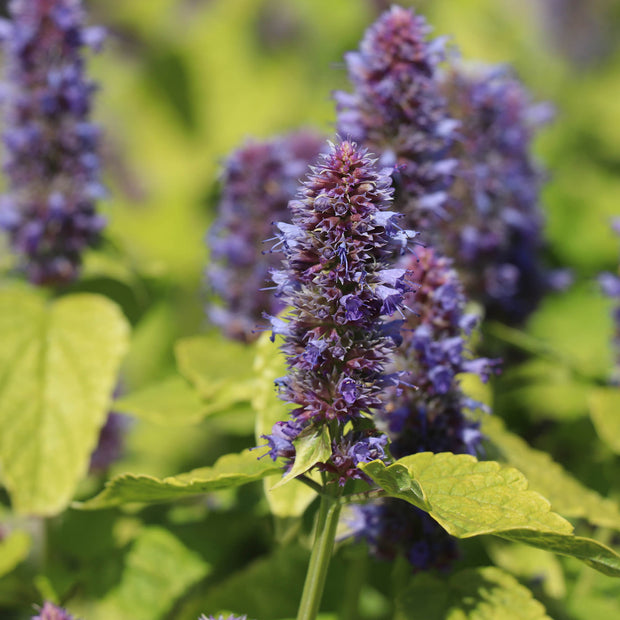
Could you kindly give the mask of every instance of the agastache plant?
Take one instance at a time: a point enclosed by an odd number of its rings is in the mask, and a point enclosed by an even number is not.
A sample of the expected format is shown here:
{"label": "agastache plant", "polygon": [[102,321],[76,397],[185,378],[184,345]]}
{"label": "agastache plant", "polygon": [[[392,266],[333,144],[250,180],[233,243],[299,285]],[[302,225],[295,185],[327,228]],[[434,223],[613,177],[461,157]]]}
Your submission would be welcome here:
{"label": "agastache plant", "polygon": [[[381,425],[391,439],[390,450],[393,457],[398,458],[425,451],[477,454],[482,438],[477,421],[471,418],[471,411],[484,407],[464,394],[459,383],[460,373],[475,373],[485,382],[498,365],[496,360],[473,357],[468,348],[468,340],[477,321],[476,316],[465,313],[466,298],[457,274],[450,261],[431,248],[418,248],[415,257],[405,257],[399,265],[407,270],[416,285],[414,290],[405,296],[406,320],[401,331],[403,340],[395,353],[393,365],[394,370],[408,373],[410,383],[384,391],[385,405],[381,412]],[[457,555],[455,541],[425,513],[399,499],[386,499],[375,503],[359,506],[352,526],[357,537],[366,539],[377,558],[392,559],[401,551],[416,570],[447,568]]]}
{"label": "agastache plant", "polygon": [[272,330],[283,337],[282,350],[287,358],[288,374],[277,382],[281,399],[294,406],[288,421],[277,424],[268,439],[272,458],[285,457],[291,462],[297,458],[295,440],[328,432],[331,443],[331,456],[318,463],[323,483],[316,538],[297,619],[308,620],[316,616],[334,540],[340,505],[338,500],[348,480],[364,477],[357,464],[385,458],[385,441],[368,417],[382,407],[382,392],[400,381],[399,373],[384,373],[399,330],[383,319],[399,310],[408,287],[405,268],[394,268],[389,261],[396,248],[405,248],[415,233],[398,228],[398,214],[389,210],[393,191],[389,171],[379,169],[367,151],[353,142],[345,140],[334,144],[311,171],[296,199],[291,202],[292,223],[278,223],[278,236],[284,255],[283,268],[272,273],[279,298],[290,308],[285,318],[271,317]]}
{"label": "agastache plant", "polygon": [[[599,276],[599,282],[604,293],[609,297],[615,300],[615,306],[612,314],[615,326],[615,333],[613,341],[613,345],[616,356],[616,374],[615,383],[620,383],[620,354],[620,266],[616,275],[607,271]],[[615,218],[612,223],[613,230],[620,236],[620,218]]]}
{"label": "agastache plant", "polygon": [[32,283],[46,285],[64,284],[76,279],[85,249],[97,244],[105,220],[96,212],[95,201],[105,194],[99,180],[99,160],[98,156],[99,130],[89,119],[95,85],[84,75],[84,47],[99,48],[104,34],[101,28],[85,28],[83,12],[79,0],[13,0],[9,5],[12,21],[2,23],[2,36],[7,68],[2,94],[5,125],[2,135],[6,151],[4,169],[10,185],[0,204],[0,226],[6,230],[20,267]]}
{"label": "agastache plant", "polygon": [[542,296],[553,284],[553,274],[546,272],[541,259],[543,218],[539,200],[543,175],[532,154],[532,142],[539,127],[551,117],[551,110],[547,104],[534,104],[524,86],[504,67],[467,67],[456,63],[442,76],[443,90],[450,103],[450,112],[460,121],[459,138],[454,144],[453,155],[458,162],[457,179],[451,194],[455,207],[452,218],[441,222],[440,244],[444,252],[455,259],[469,297],[483,304],[489,316],[513,323],[523,321],[533,310]]}
{"label": "agastache plant", "polygon": [[334,94],[338,112],[338,130],[342,136],[349,136],[379,155],[382,164],[393,168],[396,207],[406,216],[405,225],[426,234],[439,219],[448,217],[450,210],[448,193],[453,181],[456,163],[450,153],[458,123],[450,118],[438,79],[438,66],[445,56],[443,38],[428,39],[430,28],[423,17],[416,15],[410,10],[395,6],[380,17],[366,32],[358,51],[348,53],[345,57],[349,78],[354,88],[352,93],[339,91]]}
{"label": "agastache plant", "polygon": [[64,609],[55,605],[48,601],[46,601],[37,615],[32,617],[32,620],[74,620],[74,616],[70,614]]}
{"label": "agastache plant", "polygon": [[222,180],[222,192],[218,207],[218,215],[209,232],[207,240],[211,251],[211,262],[206,274],[208,288],[215,298],[208,307],[209,317],[228,337],[245,342],[255,340],[258,335],[257,325],[261,322],[263,313],[276,314],[283,309],[282,302],[276,298],[267,285],[269,271],[280,263],[280,255],[266,251],[265,241],[271,234],[273,221],[288,221],[287,203],[292,199],[309,164],[315,161],[325,141],[315,133],[307,130],[263,142],[251,141],[230,155],[225,164]]}

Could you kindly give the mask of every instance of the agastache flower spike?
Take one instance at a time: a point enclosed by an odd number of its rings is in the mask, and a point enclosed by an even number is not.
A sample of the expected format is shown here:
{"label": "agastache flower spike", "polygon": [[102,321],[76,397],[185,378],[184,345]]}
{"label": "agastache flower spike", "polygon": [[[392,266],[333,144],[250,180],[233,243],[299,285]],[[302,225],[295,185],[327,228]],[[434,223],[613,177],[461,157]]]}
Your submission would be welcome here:
{"label": "agastache flower spike", "polygon": [[[615,325],[615,334],[613,342],[617,360],[616,367],[616,371],[617,375],[614,380],[615,383],[620,383],[620,266],[616,275],[609,272],[602,273],[599,277],[599,283],[605,295],[615,300],[615,306],[613,310],[613,317]],[[615,218],[612,223],[612,227],[616,233],[620,236],[620,218]]]}
{"label": "agastache flower spike", "polygon": [[248,620],[246,615],[241,616],[237,616],[233,614],[226,616],[220,615],[216,617],[211,615],[207,616],[203,614],[198,620]]}
{"label": "agastache flower spike", "polygon": [[459,162],[456,181],[451,195],[458,206],[452,219],[441,223],[441,245],[443,252],[454,258],[461,274],[469,297],[482,303],[490,316],[514,323],[523,321],[535,307],[546,290],[553,287],[554,274],[545,272],[541,260],[543,218],[539,202],[540,189],[543,176],[532,155],[532,142],[537,129],[551,117],[551,110],[547,104],[533,104],[524,86],[503,67],[468,68],[455,65],[443,75],[443,89],[450,102],[451,113],[461,121],[459,139],[452,152]]}
{"label": "agastache flower spike", "polygon": [[[213,301],[208,308],[209,317],[228,337],[247,342],[255,339],[259,335],[256,329],[264,312],[275,315],[284,307],[267,285],[269,271],[278,265],[281,259],[278,253],[268,251],[265,239],[271,235],[272,223],[279,220],[288,221],[287,203],[292,199],[309,164],[315,160],[324,144],[323,140],[310,131],[301,131],[265,142],[250,142],[232,154],[226,162],[222,182],[222,193],[218,208],[218,215],[208,234],[207,240],[211,251],[211,262],[206,274],[207,286],[218,299]],[[276,288],[283,285],[275,280]]]}
{"label": "agastache flower spike", "polygon": [[9,187],[0,204],[0,227],[6,230],[21,267],[34,284],[56,285],[70,282],[77,276],[83,251],[97,242],[105,220],[95,212],[95,201],[105,193],[99,181],[99,161],[98,157],[99,129],[89,121],[94,84],[85,77],[83,51],[86,46],[98,49],[103,39],[103,29],[83,27],[84,16],[79,0],[12,0],[9,5],[12,22],[2,22],[2,39],[8,67],[2,93],[5,122],[5,128],[2,135],[6,150],[4,169],[8,177]]}
{"label": "agastache flower spike", "polygon": [[64,609],[57,606],[49,602],[45,602],[38,615],[32,617],[32,620],[74,620],[74,616],[70,614]]}
{"label": "agastache flower spike", "polygon": [[356,140],[379,155],[382,164],[393,168],[396,207],[406,216],[405,226],[424,231],[442,217],[446,217],[449,206],[447,201],[456,163],[449,153],[458,123],[449,117],[444,97],[440,92],[437,67],[444,57],[444,43],[442,39],[427,40],[430,29],[423,17],[416,15],[410,10],[395,6],[386,12],[367,30],[358,52],[350,52],[345,56],[349,77],[354,87],[354,93],[336,92],[334,96],[337,104],[339,133]]}
{"label": "agastache flower spike", "polygon": [[[403,340],[394,357],[394,369],[408,372],[408,383],[384,391],[385,406],[381,415],[384,428],[392,441],[389,451],[397,458],[425,451],[475,454],[482,438],[478,423],[468,417],[466,410],[483,409],[482,405],[466,397],[459,386],[458,373],[470,372],[479,374],[485,381],[497,365],[497,361],[472,357],[467,351],[467,339],[476,322],[475,316],[464,314],[466,300],[458,277],[449,260],[440,256],[432,248],[420,248],[416,250],[417,262],[408,257],[402,260],[400,266],[409,270],[417,288],[405,296],[406,319],[401,331]],[[447,568],[456,556],[457,550],[454,540],[425,513],[399,500],[388,499],[357,508],[355,523],[357,537],[365,539],[378,557],[390,560],[401,550],[415,569]]]}
{"label": "agastache flower spike", "polygon": [[[278,381],[281,399],[295,406],[289,421],[276,425],[272,436],[267,436],[273,459],[280,455],[291,459],[294,439],[307,427],[329,424],[332,429],[333,458],[319,467],[332,473],[342,485],[349,477],[359,477],[356,464],[383,457],[385,441],[377,437],[377,431],[364,425],[363,418],[382,407],[381,392],[399,379],[383,372],[395,344],[382,318],[401,308],[404,293],[410,288],[405,279],[406,270],[391,268],[389,260],[394,251],[395,235],[391,222],[396,216],[385,218],[392,194],[389,171],[378,169],[366,150],[349,141],[343,141],[331,147],[312,171],[295,200],[291,202],[292,224],[279,227],[278,237],[285,256],[282,270],[274,272],[274,279],[282,283],[278,295],[291,310],[286,320],[272,318],[273,332],[284,335],[282,349],[287,358],[289,374]],[[343,427],[350,421],[354,427],[343,436]]]}

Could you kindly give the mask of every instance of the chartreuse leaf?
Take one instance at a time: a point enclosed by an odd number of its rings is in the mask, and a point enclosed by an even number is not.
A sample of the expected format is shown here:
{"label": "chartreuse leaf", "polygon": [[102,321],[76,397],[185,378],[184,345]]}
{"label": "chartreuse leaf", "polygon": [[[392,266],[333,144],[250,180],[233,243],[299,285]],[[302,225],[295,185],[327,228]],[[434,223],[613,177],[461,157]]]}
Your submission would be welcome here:
{"label": "chartreuse leaf", "polygon": [[[256,379],[256,385],[252,402],[252,407],[256,413],[256,437],[257,443],[265,443],[261,436],[270,434],[275,423],[287,419],[288,415],[287,408],[284,402],[279,398],[273,381],[286,373],[286,366],[284,357],[279,350],[278,346],[271,342],[269,336],[266,332],[258,339],[254,367]],[[315,492],[304,484],[297,480],[291,480],[289,484],[277,488],[273,488],[281,479],[283,475],[276,475],[265,478],[263,482],[269,506],[273,515],[283,518],[300,516],[316,496]]]}
{"label": "chartreuse leaf", "polygon": [[250,399],[253,391],[253,366],[255,353],[254,347],[240,344],[225,338],[216,331],[208,335],[185,338],[178,341],[175,346],[175,354],[179,371],[184,376],[195,386],[205,399],[210,400],[226,387],[232,388],[226,391],[228,395],[228,404]]}
{"label": "chartreuse leaf", "polygon": [[589,408],[592,421],[599,436],[616,454],[620,454],[620,388],[616,387],[599,388],[591,392],[589,400]]}
{"label": "chartreuse leaf", "polygon": [[544,606],[533,597],[532,593],[509,574],[495,567],[460,570],[446,579],[441,579],[427,573],[420,573],[413,578],[410,586],[401,595],[396,601],[397,612],[394,620],[440,619],[445,620],[523,620],[552,620],[546,613]]}
{"label": "chartreuse leaf", "polygon": [[545,452],[534,449],[519,437],[507,430],[501,420],[493,416],[488,416],[483,420],[481,430],[498,450],[507,463],[515,467],[527,477],[530,489],[537,491],[549,500],[553,509],[566,517],[584,518],[598,526],[620,529],[620,511],[616,503],[603,497],[584,486],[567,472]]}
{"label": "chartreuse leaf", "polygon": [[89,294],[71,295],[49,304],[38,294],[29,290],[6,290],[0,292],[0,438],[0,466],[4,483],[11,496],[12,504],[18,512],[52,516],[61,511],[71,499],[77,484],[88,468],[89,458],[107,414],[120,363],[128,345],[128,324],[116,305],[105,298]]}
{"label": "chartreuse leaf", "polygon": [[259,458],[265,454],[264,450],[246,450],[238,454],[229,454],[219,458],[213,466],[200,468],[189,472],[161,479],[146,475],[122,474],[107,482],[103,491],[93,498],[85,502],[76,504],[77,508],[91,510],[111,507],[129,503],[157,503],[242,485],[259,480],[280,470],[281,464],[275,463],[267,457]]}
{"label": "chartreuse leaf", "polygon": [[613,576],[620,576],[620,556],[607,547],[593,540],[573,536],[570,523],[551,511],[549,502],[536,492],[527,489],[527,480],[519,471],[492,461],[478,462],[473,456],[448,453],[421,453],[405,457],[389,466],[377,460],[359,467],[390,494],[392,485],[400,489],[406,484],[405,469],[421,489],[426,500],[422,503],[415,493],[393,494],[425,510],[449,533],[459,538],[467,538],[483,534],[492,534],[554,552],[575,557],[600,571]]}
{"label": "chartreuse leaf", "polygon": [[157,620],[169,612],[175,601],[192,585],[207,575],[210,569],[200,556],[189,550],[176,538],[166,530],[151,526],[140,533],[127,557],[120,583],[109,593],[95,610],[95,618],[101,620]]}
{"label": "chartreuse leaf", "polygon": [[9,573],[28,556],[32,541],[29,535],[23,531],[13,531],[5,538],[0,541],[0,577]]}
{"label": "chartreuse leaf", "polygon": [[273,488],[277,489],[296,477],[305,473],[317,463],[328,461],[332,454],[331,441],[327,425],[322,425],[318,428],[312,428],[304,429],[293,442],[295,449],[295,460],[291,469]]}
{"label": "chartreuse leaf", "polygon": [[114,409],[157,424],[168,425],[181,425],[198,423],[208,415],[208,407],[202,400],[198,392],[181,377],[172,377],[117,399],[114,403]]}

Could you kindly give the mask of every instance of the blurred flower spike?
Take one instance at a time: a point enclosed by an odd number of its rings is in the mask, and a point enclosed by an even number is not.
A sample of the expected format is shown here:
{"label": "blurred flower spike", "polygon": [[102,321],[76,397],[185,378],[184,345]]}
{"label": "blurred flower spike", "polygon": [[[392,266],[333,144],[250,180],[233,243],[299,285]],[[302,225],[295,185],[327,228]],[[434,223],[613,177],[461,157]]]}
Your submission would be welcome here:
{"label": "blurred flower spike", "polygon": [[49,602],[45,602],[38,615],[32,617],[32,620],[74,620],[74,616],[70,614],[64,609],[57,606]]}

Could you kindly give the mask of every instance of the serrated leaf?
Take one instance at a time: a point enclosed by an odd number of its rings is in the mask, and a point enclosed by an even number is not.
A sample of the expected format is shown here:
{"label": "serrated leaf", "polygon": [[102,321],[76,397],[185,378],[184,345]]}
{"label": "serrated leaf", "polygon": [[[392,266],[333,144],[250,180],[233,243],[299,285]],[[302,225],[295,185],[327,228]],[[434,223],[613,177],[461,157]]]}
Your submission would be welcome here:
{"label": "serrated leaf", "polygon": [[540,493],[550,501],[553,509],[566,517],[584,518],[598,526],[620,529],[620,511],[616,503],[603,497],[594,491],[584,486],[567,472],[546,453],[532,448],[518,436],[505,429],[503,422],[498,417],[490,416],[483,420],[481,430],[491,441],[506,461],[524,474],[528,480],[531,489]]}
{"label": "serrated leaf", "polygon": [[9,573],[28,556],[32,542],[30,537],[25,531],[13,531],[5,538],[0,541],[0,577]]}
{"label": "serrated leaf", "polygon": [[394,620],[440,619],[445,620],[551,620],[543,605],[534,598],[531,592],[510,575],[494,567],[486,567],[475,569],[466,569],[454,574],[447,579],[440,579],[427,573],[421,573],[412,579],[412,583],[397,600],[397,612]]}
{"label": "serrated leaf", "polygon": [[[254,369],[256,378],[252,406],[256,414],[256,440],[258,444],[264,442],[261,436],[270,434],[275,423],[288,419],[287,407],[284,402],[279,398],[273,381],[286,373],[285,359],[277,345],[271,342],[269,334],[265,333],[257,341]],[[300,481],[294,480],[282,487],[273,488],[282,479],[281,475],[267,477],[263,482],[267,500],[272,513],[276,516],[282,518],[293,517],[301,515],[316,496],[315,492]]]}
{"label": "serrated leaf", "polygon": [[322,425],[317,429],[310,428],[301,432],[293,442],[295,449],[295,460],[291,469],[273,488],[277,489],[288,482],[305,473],[317,463],[328,461],[332,454],[332,450],[331,441],[327,425]]}
{"label": "serrated leaf", "polygon": [[132,393],[118,398],[114,403],[115,410],[161,425],[170,425],[174,426],[199,423],[207,414],[207,407],[200,397],[197,391],[192,387],[182,377],[172,377]]}
{"label": "serrated leaf", "polygon": [[71,295],[49,304],[36,292],[7,290],[0,292],[0,448],[0,463],[4,482],[11,496],[12,504],[18,512],[53,516],[68,504],[80,479],[87,471],[90,456],[107,415],[120,363],[128,344],[128,324],[117,306],[101,296],[87,294]]}
{"label": "serrated leaf", "polygon": [[620,576],[620,556],[611,549],[593,540],[573,536],[571,524],[551,511],[549,502],[538,493],[528,490],[526,478],[517,470],[492,461],[479,462],[473,456],[448,453],[421,453],[405,457],[387,467],[379,460],[359,466],[378,484],[389,482],[400,487],[405,483],[403,468],[407,469],[411,478],[419,484],[428,504],[423,504],[414,496],[395,495],[427,511],[448,533],[459,538],[467,538],[483,534],[491,534],[580,559],[600,571],[611,576]]}
{"label": "serrated leaf", "polygon": [[[253,379],[254,347],[240,344],[225,338],[216,332],[212,334],[181,339],[175,345],[175,354],[179,371],[183,375],[195,386],[205,399],[209,399],[228,386],[232,388],[228,393],[232,403],[250,399],[252,394],[250,381]],[[245,385],[245,389],[239,389],[240,385]]]}
{"label": "serrated leaf", "polygon": [[110,480],[99,494],[86,502],[75,504],[77,508],[89,510],[106,508],[131,503],[157,503],[242,485],[259,480],[280,470],[282,466],[267,457],[261,458],[267,452],[258,450],[246,450],[238,454],[229,454],[219,458],[213,466],[200,468],[189,472],[161,479],[145,475],[123,474]]}
{"label": "serrated leaf", "polygon": [[600,388],[592,391],[589,398],[589,408],[591,418],[598,435],[616,454],[620,454],[620,388],[616,386],[614,387]]}
{"label": "serrated leaf", "polygon": [[192,585],[209,573],[209,567],[199,555],[187,549],[179,540],[166,530],[151,526],[140,533],[127,557],[120,583],[107,595],[95,611],[95,617],[102,620],[159,620],[171,609],[175,601]]}

